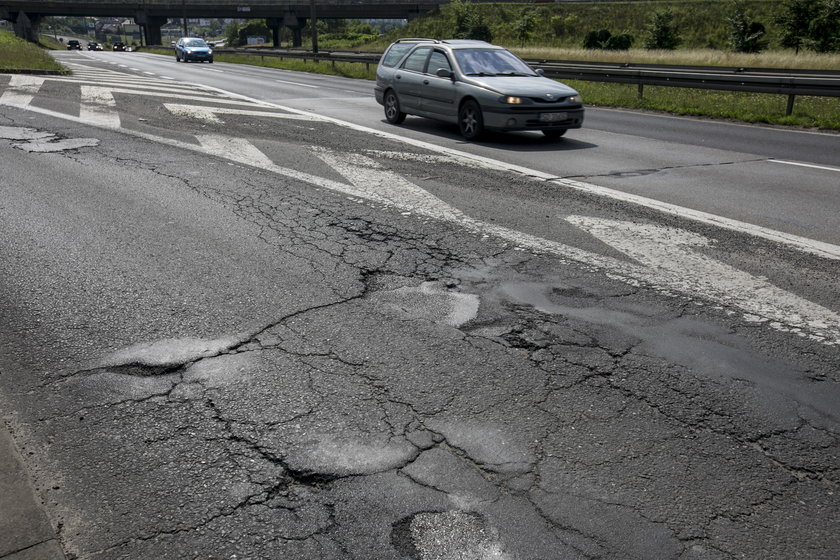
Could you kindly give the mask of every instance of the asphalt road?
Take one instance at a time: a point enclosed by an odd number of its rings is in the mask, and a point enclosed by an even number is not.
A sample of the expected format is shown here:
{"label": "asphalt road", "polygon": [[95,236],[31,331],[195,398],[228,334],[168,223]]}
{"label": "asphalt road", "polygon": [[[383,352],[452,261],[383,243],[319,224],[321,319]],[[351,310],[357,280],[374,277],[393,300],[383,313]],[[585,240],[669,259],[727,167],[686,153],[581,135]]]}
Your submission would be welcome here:
{"label": "asphalt road", "polygon": [[[49,546],[55,558],[119,558],[598,559],[834,558],[840,553],[838,479],[840,400],[836,137],[591,109],[592,125],[557,143],[523,134],[466,145],[447,127],[410,118],[401,128],[386,125],[366,83],[223,65],[187,65],[139,53],[60,53],[73,77],[0,76],[0,404],[15,458],[0,483],[17,478],[53,532],[0,540],[0,558],[20,558]],[[704,145],[712,130],[721,135],[714,148]],[[776,163],[776,157],[815,167]]]}

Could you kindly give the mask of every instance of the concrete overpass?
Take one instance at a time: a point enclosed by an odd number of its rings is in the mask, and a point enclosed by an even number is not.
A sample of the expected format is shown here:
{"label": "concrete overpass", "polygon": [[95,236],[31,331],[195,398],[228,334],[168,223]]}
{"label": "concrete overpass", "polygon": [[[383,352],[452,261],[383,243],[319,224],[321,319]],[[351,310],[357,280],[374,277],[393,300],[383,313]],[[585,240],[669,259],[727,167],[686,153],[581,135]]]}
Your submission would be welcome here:
{"label": "concrete overpass", "polygon": [[278,44],[281,26],[292,29],[295,44],[300,46],[302,29],[310,18],[367,19],[412,19],[450,0],[189,0],[46,0],[0,0],[0,19],[11,20],[18,36],[37,43],[39,22],[45,17],[55,16],[120,17],[133,18],[143,29],[146,45],[161,45],[161,27],[170,19],[205,18],[232,18],[265,19],[273,34],[274,44]]}

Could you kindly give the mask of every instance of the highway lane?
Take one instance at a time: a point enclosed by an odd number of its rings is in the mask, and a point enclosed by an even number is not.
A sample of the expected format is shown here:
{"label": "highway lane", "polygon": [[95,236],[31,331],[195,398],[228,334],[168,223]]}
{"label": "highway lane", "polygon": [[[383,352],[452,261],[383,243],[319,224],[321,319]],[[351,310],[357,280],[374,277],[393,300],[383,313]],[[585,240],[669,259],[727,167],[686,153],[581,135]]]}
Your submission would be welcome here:
{"label": "highway lane", "polygon": [[492,136],[480,143],[465,143],[453,127],[414,117],[398,128],[384,122],[381,109],[373,100],[370,82],[218,63],[194,65],[177,64],[173,58],[140,53],[85,53],[84,60],[94,60],[130,72],[162,76],[215,87],[260,100],[336,118],[362,126],[471,153],[554,176],[606,187],[614,191],[655,200],[831,244],[840,243],[840,135],[728,123],[615,110],[588,108],[585,128],[570,132],[561,142],[548,141],[535,132]]}
{"label": "highway lane", "polygon": [[[796,246],[589,192],[599,185],[537,179],[464,150],[511,153],[528,160],[535,153],[556,157],[556,148],[535,137],[529,153],[500,149],[510,138],[469,146],[438,124],[395,137],[383,122],[372,130],[187,84],[193,73],[235,83],[254,81],[251,68],[178,64],[169,79],[109,52],[97,69],[72,52],[73,77],[0,76],[0,150],[4,172],[0,195],[0,398],[5,420],[63,551],[84,560],[158,557],[424,560],[487,555],[522,560],[569,558],[826,558],[840,551],[836,529],[840,401],[838,260]],[[362,91],[329,98],[307,78],[263,72],[277,82],[277,101],[381,113]],[[678,145],[661,159],[685,157]]]}

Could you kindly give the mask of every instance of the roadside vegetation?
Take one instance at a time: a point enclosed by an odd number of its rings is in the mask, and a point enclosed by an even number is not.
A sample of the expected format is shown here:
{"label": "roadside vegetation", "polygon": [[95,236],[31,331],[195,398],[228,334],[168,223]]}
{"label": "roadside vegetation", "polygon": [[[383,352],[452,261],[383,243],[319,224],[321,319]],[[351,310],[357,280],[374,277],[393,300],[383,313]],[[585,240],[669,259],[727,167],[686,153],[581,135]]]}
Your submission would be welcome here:
{"label": "roadside vegetation", "polygon": [[[319,46],[322,51],[380,52],[397,37],[465,38],[482,39],[507,47],[527,60],[557,60],[627,64],[653,64],[825,70],[840,70],[840,0],[670,0],[619,2],[473,3],[468,0],[456,0],[425,16],[409,22],[363,22],[351,20],[319,20]],[[645,86],[641,98],[635,85],[563,80],[579,90],[588,104],[672,112],[678,114],[834,130],[840,130],[840,98],[797,96],[792,116],[784,115],[788,96]],[[268,44],[249,49],[253,54],[216,54],[216,61],[247,64],[373,80],[375,68],[363,64],[320,62],[260,56],[260,49],[274,47]],[[239,20],[224,28],[227,46],[243,46],[251,36],[272,37],[263,20]],[[292,39],[284,28],[280,46],[287,47]],[[311,32],[305,27],[302,34],[307,42]],[[171,50],[162,49],[156,52],[171,55]]]}
{"label": "roadside vegetation", "polygon": [[32,70],[39,71],[63,71],[63,67],[59,64],[41,47],[18,38],[12,32],[0,30],[0,71]]}

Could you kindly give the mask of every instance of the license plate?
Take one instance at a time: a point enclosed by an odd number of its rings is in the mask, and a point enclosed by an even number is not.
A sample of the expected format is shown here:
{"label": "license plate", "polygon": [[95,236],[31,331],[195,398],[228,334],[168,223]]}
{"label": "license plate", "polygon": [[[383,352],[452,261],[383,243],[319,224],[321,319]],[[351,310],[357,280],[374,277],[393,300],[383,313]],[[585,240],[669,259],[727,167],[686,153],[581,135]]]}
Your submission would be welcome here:
{"label": "license plate", "polygon": [[545,122],[554,122],[563,121],[567,119],[567,113],[563,112],[555,112],[551,113],[541,113],[539,119],[540,121]]}

